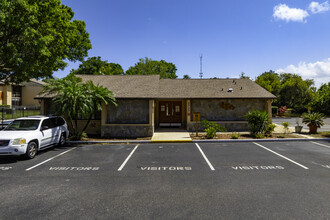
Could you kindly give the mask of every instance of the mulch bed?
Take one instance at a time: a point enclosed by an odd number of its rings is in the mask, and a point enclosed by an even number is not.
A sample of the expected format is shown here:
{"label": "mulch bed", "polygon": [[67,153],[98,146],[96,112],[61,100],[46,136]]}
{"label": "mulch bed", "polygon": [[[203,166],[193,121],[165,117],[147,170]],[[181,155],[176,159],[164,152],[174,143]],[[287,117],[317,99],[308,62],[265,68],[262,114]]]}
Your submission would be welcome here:
{"label": "mulch bed", "polygon": [[[265,137],[262,139],[276,139],[295,138],[303,138],[303,137],[296,134],[286,134],[284,138],[282,136],[282,134],[274,134],[270,137]],[[226,133],[224,134],[219,133],[212,139],[233,139],[231,134]],[[197,138],[195,134],[190,134],[190,137],[195,140],[200,140],[207,139],[206,135],[202,134],[199,134]],[[257,138],[253,138],[250,134],[240,134],[240,137],[237,139],[255,139]]]}

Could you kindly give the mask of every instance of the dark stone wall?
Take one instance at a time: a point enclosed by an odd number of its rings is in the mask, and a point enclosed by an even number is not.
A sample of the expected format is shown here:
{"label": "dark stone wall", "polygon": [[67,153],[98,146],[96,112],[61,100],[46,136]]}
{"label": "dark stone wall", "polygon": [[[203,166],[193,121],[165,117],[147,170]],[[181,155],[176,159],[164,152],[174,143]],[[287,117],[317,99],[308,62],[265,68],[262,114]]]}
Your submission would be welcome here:
{"label": "dark stone wall", "polygon": [[134,138],[145,137],[149,137],[153,136],[154,130],[153,126],[149,125],[144,126],[120,125],[119,126],[103,125],[101,129],[101,136],[107,138]]}
{"label": "dark stone wall", "polygon": [[128,99],[122,100],[118,99],[117,102],[117,106],[112,105],[108,105],[107,108],[107,116],[106,123],[109,124],[149,124],[149,100],[139,99],[141,100],[126,100]]}
{"label": "dark stone wall", "polygon": [[[240,121],[245,120],[244,116],[248,111],[259,110],[265,110],[265,100],[259,99],[191,99],[191,113],[196,112],[200,112],[201,116],[201,120],[218,121]],[[191,115],[191,121],[193,120]]]}

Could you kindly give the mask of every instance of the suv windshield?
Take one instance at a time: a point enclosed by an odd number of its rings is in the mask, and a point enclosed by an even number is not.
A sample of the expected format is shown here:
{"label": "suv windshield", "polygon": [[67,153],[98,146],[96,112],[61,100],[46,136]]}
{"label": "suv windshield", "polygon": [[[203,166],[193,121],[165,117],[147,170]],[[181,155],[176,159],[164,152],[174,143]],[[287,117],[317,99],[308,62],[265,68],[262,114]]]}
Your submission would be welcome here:
{"label": "suv windshield", "polygon": [[4,129],[5,130],[15,131],[22,130],[36,130],[38,127],[40,123],[40,120],[15,120]]}

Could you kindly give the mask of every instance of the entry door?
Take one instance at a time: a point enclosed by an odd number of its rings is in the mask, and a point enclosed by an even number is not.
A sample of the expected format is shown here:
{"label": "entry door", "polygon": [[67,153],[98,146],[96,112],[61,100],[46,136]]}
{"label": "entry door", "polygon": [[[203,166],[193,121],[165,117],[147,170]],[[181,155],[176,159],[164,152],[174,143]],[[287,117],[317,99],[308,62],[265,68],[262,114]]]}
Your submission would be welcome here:
{"label": "entry door", "polygon": [[182,121],[182,102],[180,101],[160,101],[159,104],[159,124],[160,126],[181,127]]}

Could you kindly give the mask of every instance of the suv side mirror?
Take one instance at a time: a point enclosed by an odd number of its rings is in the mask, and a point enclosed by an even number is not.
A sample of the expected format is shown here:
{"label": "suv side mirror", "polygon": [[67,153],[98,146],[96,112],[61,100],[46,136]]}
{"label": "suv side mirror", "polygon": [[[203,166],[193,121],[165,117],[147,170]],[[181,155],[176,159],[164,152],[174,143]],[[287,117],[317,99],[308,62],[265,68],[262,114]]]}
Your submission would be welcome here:
{"label": "suv side mirror", "polygon": [[42,131],[46,130],[50,127],[46,126],[42,126],[41,128],[41,132]]}

